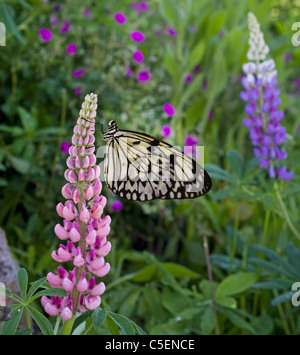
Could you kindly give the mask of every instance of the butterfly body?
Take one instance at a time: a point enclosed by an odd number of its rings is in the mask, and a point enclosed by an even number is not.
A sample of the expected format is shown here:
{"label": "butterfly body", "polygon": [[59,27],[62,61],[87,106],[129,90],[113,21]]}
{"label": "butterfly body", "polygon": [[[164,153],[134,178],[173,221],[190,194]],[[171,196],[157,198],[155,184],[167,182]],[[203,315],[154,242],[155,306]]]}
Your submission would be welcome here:
{"label": "butterfly body", "polygon": [[106,144],[106,156],[104,162],[104,172],[107,185],[111,191],[121,197],[129,200],[148,201],[156,199],[186,199],[195,198],[204,195],[210,190],[212,185],[211,180],[208,174],[195,160],[178,149],[147,134],[126,130],[120,130],[115,121],[110,121],[107,130],[103,132],[103,139]]}

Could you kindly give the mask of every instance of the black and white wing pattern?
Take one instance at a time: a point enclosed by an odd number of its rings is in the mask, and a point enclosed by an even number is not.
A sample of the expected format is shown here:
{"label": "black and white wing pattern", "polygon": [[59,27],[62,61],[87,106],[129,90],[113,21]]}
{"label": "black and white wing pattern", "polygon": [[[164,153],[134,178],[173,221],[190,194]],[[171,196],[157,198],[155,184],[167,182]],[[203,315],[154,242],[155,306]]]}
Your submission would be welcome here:
{"label": "black and white wing pattern", "polygon": [[211,189],[212,185],[211,179],[207,172],[191,157],[185,154],[175,147],[146,134],[133,131],[123,130],[119,130],[115,121],[109,121],[109,127],[104,133],[103,139],[106,143],[106,156],[104,162],[104,172],[107,185],[111,191],[121,197],[129,200],[146,201],[157,199],[189,199],[198,197],[204,195]]}

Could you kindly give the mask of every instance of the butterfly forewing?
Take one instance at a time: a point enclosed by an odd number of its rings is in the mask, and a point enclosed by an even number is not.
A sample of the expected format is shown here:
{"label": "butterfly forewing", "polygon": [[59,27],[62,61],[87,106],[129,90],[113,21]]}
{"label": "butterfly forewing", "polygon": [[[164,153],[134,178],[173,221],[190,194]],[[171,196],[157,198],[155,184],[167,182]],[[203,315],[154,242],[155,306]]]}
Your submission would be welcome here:
{"label": "butterfly forewing", "polygon": [[104,163],[104,169],[106,182],[109,188],[116,194],[129,200],[149,201],[155,199],[187,199],[201,196],[208,192],[211,188],[211,179],[207,173],[194,159],[180,151],[179,149],[146,134],[124,130],[119,130],[114,122],[108,125],[114,125],[115,129],[110,128],[105,132],[106,150],[106,155]]}

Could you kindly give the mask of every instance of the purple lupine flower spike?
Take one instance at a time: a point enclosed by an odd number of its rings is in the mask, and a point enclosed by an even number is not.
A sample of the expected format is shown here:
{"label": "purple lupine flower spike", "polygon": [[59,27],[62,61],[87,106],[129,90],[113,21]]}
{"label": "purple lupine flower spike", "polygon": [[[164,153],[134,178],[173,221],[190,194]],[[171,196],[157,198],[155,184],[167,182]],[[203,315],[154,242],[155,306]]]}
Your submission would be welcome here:
{"label": "purple lupine flower spike", "polygon": [[51,287],[62,288],[68,292],[68,296],[61,298],[57,296],[49,298],[44,295],[41,300],[42,305],[47,313],[52,316],[59,315],[65,320],[72,318],[78,311],[82,312],[94,309],[100,305],[101,301],[100,295],[104,292],[105,286],[103,282],[95,284],[95,277],[90,274],[100,277],[106,276],[110,269],[110,265],[104,259],[111,249],[111,244],[107,239],[110,229],[111,216],[102,217],[107,200],[101,193],[102,185],[99,179],[100,169],[96,162],[93,144],[95,140],[94,134],[97,103],[97,95],[91,94],[86,96],[75,127],[73,131],[72,144],[69,149],[69,156],[66,161],[67,167],[65,174],[67,182],[62,189],[62,195],[68,200],[64,203],[60,202],[56,208],[58,215],[63,218],[63,223],[55,226],[54,231],[59,239],[66,242],[66,244],[60,244],[58,250],[52,252],[52,258],[59,263],[68,262],[73,263],[73,269],[69,271],[59,265],[57,269],[57,275],[51,272],[46,276]]}
{"label": "purple lupine flower spike", "polygon": [[269,48],[264,41],[264,37],[256,18],[252,13],[248,13],[248,19],[250,35],[249,44],[250,47],[247,56],[249,62],[243,65],[244,75],[241,82],[244,89],[240,95],[241,99],[246,102],[245,111],[249,117],[243,120],[243,125],[249,129],[249,137],[254,147],[253,151],[254,155],[259,158],[259,164],[261,168],[268,169],[269,176],[272,178],[276,177],[286,180],[290,180],[293,176],[293,172],[287,172],[286,167],[281,165],[281,161],[287,158],[287,152],[280,146],[287,140],[286,128],[280,124],[284,116],[284,112],[278,109],[281,103],[280,94],[280,90],[277,86],[277,73],[273,59],[267,59]]}

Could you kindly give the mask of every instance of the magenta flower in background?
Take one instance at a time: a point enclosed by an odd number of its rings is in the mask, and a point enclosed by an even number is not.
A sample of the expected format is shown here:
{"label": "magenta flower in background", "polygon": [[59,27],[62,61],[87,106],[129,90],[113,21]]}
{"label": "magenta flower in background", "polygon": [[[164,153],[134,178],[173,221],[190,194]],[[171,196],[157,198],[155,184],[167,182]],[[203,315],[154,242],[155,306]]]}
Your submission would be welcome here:
{"label": "magenta flower in background", "polygon": [[52,38],[52,31],[50,29],[44,28],[40,28],[38,32],[39,35],[42,41],[47,42],[51,40]]}
{"label": "magenta flower in background", "polygon": [[61,5],[60,4],[56,4],[54,7],[54,11],[59,12],[61,9]]}
{"label": "magenta flower in background", "polygon": [[59,23],[58,20],[58,19],[55,13],[51,13],[53,14],[50,14],[50,22],[52,27],[57,27]]}
{"label": "magenta flower in background", "polygon": [[170,136],[172,132],[171,127],[168,125],[164,125],[163,127],[162,125],[161,131],[163,138],[167,138],[170,137]]}
{"label": "magenta flower in background", "polygon": [[74,90],[75,95],[80,95],[82,91],[81,88],[82,87],[76,87]]}
{"label": "magenta flower in background", "polygon": [[183,150],[185,154],[194,156],[196,159],[197,161],[200,157],[200,156],[196,149],[196,148],[199,144],[199,142],[198,138],[194,135],[188,135],[185,140],[185,145]]}
{"label": "magenta flower in background", "polygon": [[143,70],[138,72],[137,76],[137,80],[140,82],[146,82],[150,80],[151,78],[151,74],[149,69],[145,70]]}
{"label": "magenta flower in background", "polygon": [[185,77],[185,81],[186,83],[190,83],[192,81],[193,77],[191,74],[187,74]]}
{"label": "magenta flower in background", "polygon": [[214,116],[214,109],[212,109],[209,111],[208,118],[210,121]]}
{"label": "magenta flower in background", "polygon": [[291,54],[287,52],[287,53],[284,54],[284,60],[287,64],[291,59]]}
{"label": "magenta flower in background", "polygon": [[62,298],[58,296],[53,296],[49,299],[46,295],[41,298],[41,303],[47,313],[52,316],[60,315],[62,319],[68,320],[75,316],[78,311],[83,312],[97,308],[101,303],[101,296],[105,290],[105,284],[95,280],[106,275],[110,269],[109,263],[105,262],[104,257],[110,252],[111,244],[107,239],[110,229],[111,219],[109,215],[102,217],[107,200],[101,193],[102,185],[99,179],[100,169],[96,162],[94,142],[95,120],[97,105],[97,96],[93,94],[86,96],[76,124],[72,138],[72,145],[69,149],[69,156],[66,161],[68,167],[65,173],[65,177],[68,182],[62,187],[62,195],[66,199],[65,203],[60,202],[56,208],[58,215],[63,218],[63,223],[55,225],[54,232],[61,241],[66,241],[66,244],[60,244],[57,250],[53,251],[51,255],[54,260],[60,263],[68,262],[73,267],[69,271],[60,265],[57,269],[57,274],[49,272],[46,278],[52,288],[61,288],[68,292],[68,295]]}
{"label": "magenta flower in background", "polygon": [[111,209],[114,211],[119,211],[123,209],[123,203],[121,201],[117,200],[113,201],[111,205]]}
{"label": "magenta flower in background", "polygon": [[92,17],[91,12],[89,8],[84,8],[83,13],[84,16],[88,18],[91,18]]}
{"label": "magenta flower in background", "polygon": [[71,144],[69,142],[65,141],[64,141],[60,144],[60,148],[61,150],[64,154],[68,154],[69,149],[71,146]]}
{"label": "magenta flower in background", "polygon": [[126,72],[125,73],[127,77],[131,77],[132,75],[132,69],[128,67],[127,69],[126,67]]}
{"label": "magenta flower in background", "polygon": [[144,11],[147,11],[149,8],[149,6],[147,2],[146,1],[142,1],[139,3],[131,3],[131,7],[138,13],[140,13]]}
{"label": "magenta flower in background", "polygon": [[169,103],[168,102],[164,104],[163,107],[165,113],[169,116],[174,116],[176,112],[175,108]]}
{"label": "magenta flower in background", "polygon": [[249,118],[243,119],[243,125],[249,129],[249,137],[254,147],[253,152],[254,156],[259,158],[259,166],[268,170],[269,177],[273,178],[277,177],[286,180],[290,180],[293,176],[293,172],[287,172],[286,167],[281,165],[281,161],[287,158],[287,152],[280,146],[287,140],[286,128],[281,125],[281,121],[284,117],[284,112],[278,109],[281,103],[280,94],[280,90],[277,86],[277,71],[275,68],[275,63],[273,59],[266,59],[269,52],[269,48],[266,44],[258,22],[255,16],[251,13],[248,14],[249,32],[250,30],[249,49],[247,55],[249,62],[243,65],[243,69],[245,76],[242,77],[242,84],[244,89],[240,94],[241,99],[246,102],[245,111]]}
{"label": "magenta flower in background", "polygon": [[176,36],[177,35],[177,31],[175,29],[171,28],[167,28],[166,33],[171,36]]}
{"label": "magenta flower in background", "polygon": [[71,24],[70,21],[66,20],[63,20],[62,26],[60,30],[60,32],[64,34],[68,32],[71,28]]}
{"label": "magenta flower in background", "polygon": [[200,72],[201,70],[201,66],[200,65],[196,65],[193,70],[194,73],[196,74]]}
{"label": "magenta flower in background", "polygon": [[119,12],[117,13],[115,13],[114,16],[115,21],[119,24],[122,25],[125,23],[126,23],[126,17],[123,13]]}
{"label": "magenta flower in background", "polygon": [[74,78],[77,78],[82,76],[87,72],[83,69],[77,69],[73,71],[72,74]]}
{"label": "magenta flower in background", "polygon": [[137,42],[141,42],[144,41],[145,37],[145,35],[140,31],[132,31],[130,35],[131,39]]}
{"label": "magenta flower in background", "polygon": [[67,46],[66,51],[67,55],[69,55],[70,56],[75,54],[77,50],[77,47],[75,43],[71,43]]}
{"label": "magenta flower in background", "polygon": [[144,56],[142,52],[138,50],[134,52],[133,55],[133,59],[137,62],[142,62],[144,60]]}

